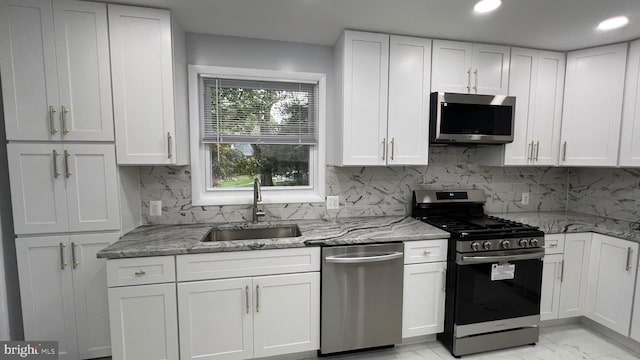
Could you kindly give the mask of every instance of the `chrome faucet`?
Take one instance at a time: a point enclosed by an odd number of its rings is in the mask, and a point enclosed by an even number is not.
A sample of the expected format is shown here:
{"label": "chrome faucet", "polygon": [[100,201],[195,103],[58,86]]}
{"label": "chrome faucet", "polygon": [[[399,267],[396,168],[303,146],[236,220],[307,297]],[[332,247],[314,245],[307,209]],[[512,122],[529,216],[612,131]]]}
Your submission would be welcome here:
{"label": "chrome faucet", "polygon": [[258,221],[259,217],[263,217],[267,215],[266,214],[263,210],[259,210],[258,207],[258,202],[262,201],[260,185],[261,185],[260,180],[256,178],[254,181],[253,197],[252,218],[252,222],[254,223],[258,223]]}

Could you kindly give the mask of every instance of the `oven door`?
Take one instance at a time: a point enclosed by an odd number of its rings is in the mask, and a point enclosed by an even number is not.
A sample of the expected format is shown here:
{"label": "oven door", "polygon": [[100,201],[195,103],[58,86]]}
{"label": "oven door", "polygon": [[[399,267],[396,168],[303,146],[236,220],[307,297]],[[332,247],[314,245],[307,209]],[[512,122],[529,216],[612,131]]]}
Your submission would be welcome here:
{"label": "oven door", "polygon": [[455,316],[454,323],[459,326],[513,318],[539,316],[540,310],[541,289],[544,249],[524,249],[520,250],[500,251],[457,255],[455,277]]}

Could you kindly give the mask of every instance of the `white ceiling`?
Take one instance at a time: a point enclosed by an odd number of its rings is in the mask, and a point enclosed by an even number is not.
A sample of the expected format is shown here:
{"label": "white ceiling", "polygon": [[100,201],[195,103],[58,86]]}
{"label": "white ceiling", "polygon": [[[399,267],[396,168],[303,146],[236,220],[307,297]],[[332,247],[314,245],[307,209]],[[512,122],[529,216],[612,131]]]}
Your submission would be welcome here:
{"label": "white ceiling", "polygon": [[[110,2],[126,3],[170,9],[187,32],[203,33],[327,45],[333,45],[343,28],[428,37],[494,43],[555,50],[570,50],[640,38],[640,0],[503,0],[503,5],[496,12],[480,16],[473,14],[472,10],[475,0],[106,0]],[[631,23],[625,28],[605,33],[595,30],[598,23],[605,18],[619,15],[628,15]]]}

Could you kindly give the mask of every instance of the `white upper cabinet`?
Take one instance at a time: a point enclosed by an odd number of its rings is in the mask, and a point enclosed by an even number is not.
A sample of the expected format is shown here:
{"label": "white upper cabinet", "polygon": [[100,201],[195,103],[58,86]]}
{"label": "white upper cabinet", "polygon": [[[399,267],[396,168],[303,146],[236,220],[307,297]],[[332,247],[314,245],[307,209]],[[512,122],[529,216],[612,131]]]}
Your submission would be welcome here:
{"label": "white upper cabinet", "polygon": [[562,125],[560,160],[560,165],[571,166],[613,166],[617,165],[625,72],[628,44],[619,44],[571,52],[568,55]]}
{"label": "white upper cabinet", "polygon": [[4,101],[5,123],[8,140],[58,140],[113,141],[113,125],[106,4],[67,0],[52,1],[48,0],[5,0],[0,3],[0,67]]}
{"label": "white upper cabinet", "polygon": [[516,97],[516,111],[514,129],[514,142],[505,145],[504,153],[504,165],[557,165],[560,139],[560,133],[565,67],[565,54],[518,48],[512,48],[509,87],[509,95]]}
{"label": "white upper cabinet", "polygon": [[589,276],[589,284],[587,298],[587,309],[586,316],[591,319],[625,336],[629,336],[633,302],[634,288],[636,281],[636,269],[635,265],[639,247],[637,243],[594,233],[591,254]]}
{"label": "white upper cabinet", "polygon": [[337,136],[329,137],[334,143],[328,145],[331,152],[328,162],[339,166],[368,165],[412,165],[427,164],[428,156],[428,130],[431,40],[382,34],[351,31],[345,31],[335,46],[337,82],[336,101],[337,121],[333,132]]}
{"label": "white upper cabinet", "polygon": [[433,40],[432,80],[431,87],[432,91],[443,92],[468,93],[494,95],[507,95],[509,77],[510,47],[482,44],[476,44],[451,41]]}
{"label": "white upper cabinet", "polygon": [[336,45],[336,72],[338,76],[336,84],[337,92],[336,107],[338,119],[342,119],[341,128],[337,129],[342,136],[332,139],[336,142],[334,148],[341,149],[334,160],[336,165],[384,165],[386,157],[387,107],[388,103],[389,35],[349,31],[345,31]]}
{"label": "white upper cabinet", "polygon": [[429,119],[430,91],[429,87],[431,76],[431,40],[418,38],[395,36],[390,36],[388,116],[387,134],[390,147],[387,159],[387,165],[426,165],[428,161]]}
{"label": "white upper cabinet", "polygon": [[7,147],[12,200],[14,229],[16,234],[54,233],[72,231],[118,230],[120,225],[117,181],[114,150],[113,145],[94,145],[72,144],[59,145],[51,144],[9,143]]}
{"label": "white upper cabinet", "polygon": [[186,165],[188,161],[188,140],[186,106],[186,51],[184,47],[184,33],[176,23],[172,23],[169,11],[163,10],[108,4],[114,112],[118,165]]}
{"label": "white upper cabinet", "polygon": [[638,88],[640,85],[640,40],[631,43],[629,53],[624,98],[621,139],[620,148],[619,165],[624,166],[635,167],[640,166],[640,92]]}

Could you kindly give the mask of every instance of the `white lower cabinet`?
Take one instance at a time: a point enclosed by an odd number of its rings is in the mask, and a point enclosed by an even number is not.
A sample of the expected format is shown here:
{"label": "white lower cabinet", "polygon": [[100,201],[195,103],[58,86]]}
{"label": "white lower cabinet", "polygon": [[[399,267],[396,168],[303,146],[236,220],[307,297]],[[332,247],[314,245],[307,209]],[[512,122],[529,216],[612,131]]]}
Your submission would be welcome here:
{"label": "white lower cabinet", "polygon": [[[633,314],[631,322],[631,326],[630,337],[634,340],[640,342],[640,276],[636,276],[635,293],[635,298],[633,308]],[[636,261],[634,260],[637,265],[636,268],[640,268],[640,260]]]}
{"label": "white lower cabinet", "polygon": [[[179,360],[178,339],[178,327],[176,293],[176,283],[167,284],[159,284],[111,288],[108,290],[112,345],[113,349],[113,360]],[[201,342],[211,341],[211,337],[203,340]]]}
{"label": "white lower cabinet", "polygon": [[546,255],[544,259],[541,294],[540,317],[541,320],[557,319],[558,315],[560,296],[560,290],[562,282],[563,254],[554,254],[552,255]]}
{"label": "white lower cabinet", "polygon": [[633,299],[634,287],[636,280],[636,269],[634,265],[638,252],[638,243],[599,234],[593,234],[589,276],[589,290],[587,296],[587,311],[586,316],[590,319],[603,325],[625,336],[629,336]]}
{"label": "white lower cabinet", "polygon": [[448,239],[437,240],[409,241],[404,243],[404,259],[403,302],[402,338],[408,338],[439,333],[444,330],[445,289],[447,264],[446,260]]}
{"label": "white lower cabinet", "polygon": [[402,337],[406,338],[424,335],[440,333],[444,330],[445,288],[446,267],[446,262],[431,263],[404,265],[403,316]]}
{"label": "white lower cabinet", "polygon": [[545,256],[543,270],[541,297],[541,307],[540,312],[541,320],[547,320],[583,316],[585,311],[588,282],[589,259],[591,248],[591,233],[577,233],[573,234],[545,234]]}
{"label": "white lower cabinet", "polygon": [[16,246],[25,337],[26,340],[47,340],[58,341],[60,359],[85,359],[109,356],[111,352],[109,328],[109,315],[106,286],[107,282],[105,260],[96,258],[96,253],[118,239],[118,233],[112,234],[84,234],[20,238],[16,239]]}
{"label": "white lower cabinet", "polygon": [[317,272],[203,281],[178,284],[179,323],[180,335],[180,359],[248,359],[314,350],[319,348],[320,292],[320,274]]}

